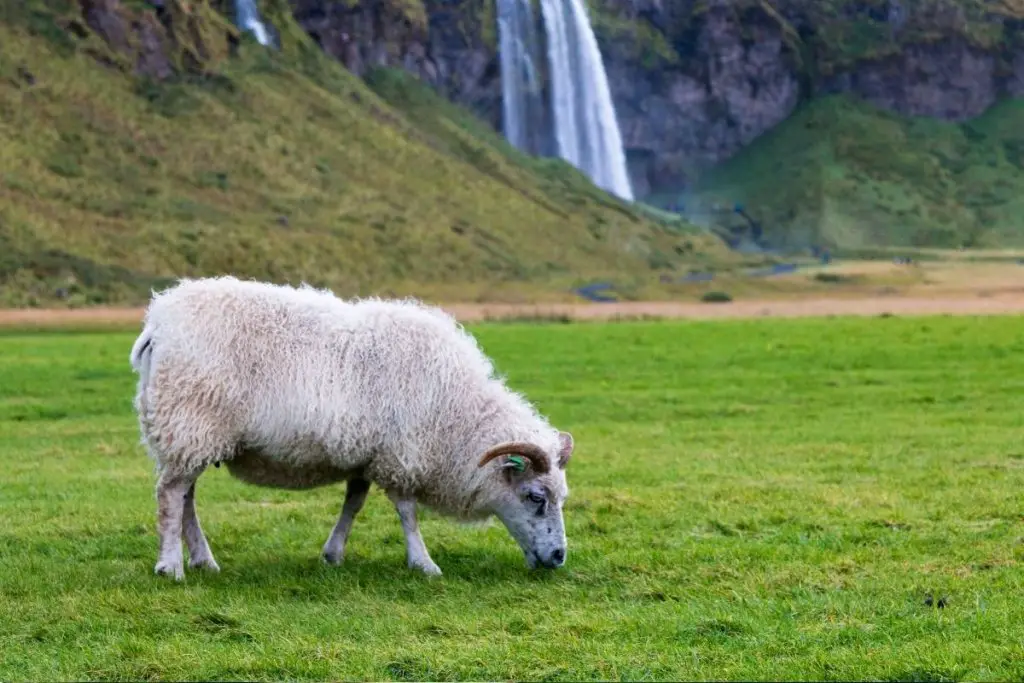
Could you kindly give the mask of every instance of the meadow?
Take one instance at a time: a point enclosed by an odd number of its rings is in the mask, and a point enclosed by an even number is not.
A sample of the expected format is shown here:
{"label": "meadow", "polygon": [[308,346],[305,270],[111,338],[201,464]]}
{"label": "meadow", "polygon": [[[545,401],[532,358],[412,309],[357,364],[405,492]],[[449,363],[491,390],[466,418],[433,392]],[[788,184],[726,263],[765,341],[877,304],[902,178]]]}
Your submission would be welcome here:
{"label": "meadow", "polygon": [[464,527],[430,514],[421,515],[424,539],[445,576],[429,580],[406,569],[398,519],[381,491],[374,490],[353,531],[344,567],[325,567],[317,556],[341,506],[341,487],[302,493],[249,488],[216,469],[204,475],[197,489],[199,513],[222,572],[215,576],[192,570],[180,585],[152,574],[156,551],[152,466],[140,447],[131,401],[135,381],[126,363],[134,332],[0,331],[0,680],[154,679],[601,680],[699,679],[1006,680],[1023,678],[1024,455],[1021,402],[1024,325],[1019,317],[854,319],[475,325],[471,328],[508,379],[576,438],[566,516],[570,555],[563,570],[529,573],[514,542],[498,524]]}

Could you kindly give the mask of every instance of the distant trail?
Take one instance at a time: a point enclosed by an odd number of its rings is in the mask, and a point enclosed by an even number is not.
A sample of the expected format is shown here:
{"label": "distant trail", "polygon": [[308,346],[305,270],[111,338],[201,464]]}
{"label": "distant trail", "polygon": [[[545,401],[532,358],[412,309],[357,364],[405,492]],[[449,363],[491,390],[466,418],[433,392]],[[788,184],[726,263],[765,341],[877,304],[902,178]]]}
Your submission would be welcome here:
{"label": "distant trail", "polygon": [[[933,297],[882,296],[854,298],[803,298],[788,300],[744,300],[720,304],[681,302],[638,302],[542,304],[441,304],[445,308],[465,323],[496,319],[565,317],[575,320],[603,320],[640,317],[686,319],[798,318],[803,317],[904,315],[1007,315],[1024,313],[1024,292],[1015,291],[989,296]],[[97,308],[78,309],[0,309],[0,327],[133,326],[141,323],[143,308]]]}
{"label": "distant trail", "polygon": [[912,297],[894,296],[862,298],[805,298],[789,300],[747,300],[721,304],[678,302],[627,302],[584,304],[548,304],[526,305],[484,304],[453,304],[444,306],[461,320],[470,321],[499,318],[564,316],[576,320],[603,320],[634,317],[685,319],[732,319],[821,317],[834,316],[923,315],[1007,315],[1024,313],[1024,294],[1017,293],[1011,296],[971,297]]}

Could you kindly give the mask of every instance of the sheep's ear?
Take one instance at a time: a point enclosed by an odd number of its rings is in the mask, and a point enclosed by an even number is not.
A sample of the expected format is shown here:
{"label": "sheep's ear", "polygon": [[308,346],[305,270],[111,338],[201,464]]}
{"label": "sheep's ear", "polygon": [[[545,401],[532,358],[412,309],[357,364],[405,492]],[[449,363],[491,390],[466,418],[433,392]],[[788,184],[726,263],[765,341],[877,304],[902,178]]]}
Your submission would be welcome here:
{"label": "sheep's ear", "polygon": [[574,441],[571,434],[563,431],[559,433],[559,442],[560,444],[557,459],[558,467],[564,470],[572,454],[574,447]]}

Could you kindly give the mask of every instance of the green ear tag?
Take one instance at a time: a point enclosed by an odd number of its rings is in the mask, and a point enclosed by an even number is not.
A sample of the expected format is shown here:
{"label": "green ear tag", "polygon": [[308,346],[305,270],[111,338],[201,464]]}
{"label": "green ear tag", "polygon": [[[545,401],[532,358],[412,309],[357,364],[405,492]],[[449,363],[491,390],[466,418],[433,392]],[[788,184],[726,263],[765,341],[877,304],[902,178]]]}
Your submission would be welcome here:
{"label": "green ear tag", "polygon": [[520,456],[513,455],[508,458],[508,462],[512,465],[512,468],[516,471],[521,473],[525,471],[525,463],[524,459]]}

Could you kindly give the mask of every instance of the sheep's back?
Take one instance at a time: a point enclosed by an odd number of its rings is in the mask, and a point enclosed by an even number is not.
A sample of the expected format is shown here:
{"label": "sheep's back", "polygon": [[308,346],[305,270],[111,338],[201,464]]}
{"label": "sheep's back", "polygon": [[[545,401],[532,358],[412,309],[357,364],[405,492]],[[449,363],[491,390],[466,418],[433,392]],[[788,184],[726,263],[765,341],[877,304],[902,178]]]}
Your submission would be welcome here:
{"label": "sheep's back", "polygon": [[154,364],[175,369],[163,377],[191,377],[206,384],[215,383],[239,440],[276,458],[298,461],[318,449],[296,449],[295,443],[316,443],[343,467],[359,467],[376,453],[415,450],[425,437],[436,436],[456,419],[457,404],[491,377],[492,366],[473,341],[448,315],[413,302],[367,300],[351,303],[311,288],[293,288],[221,278],[188,281],[154,299],[146,318],[158,328]]}

